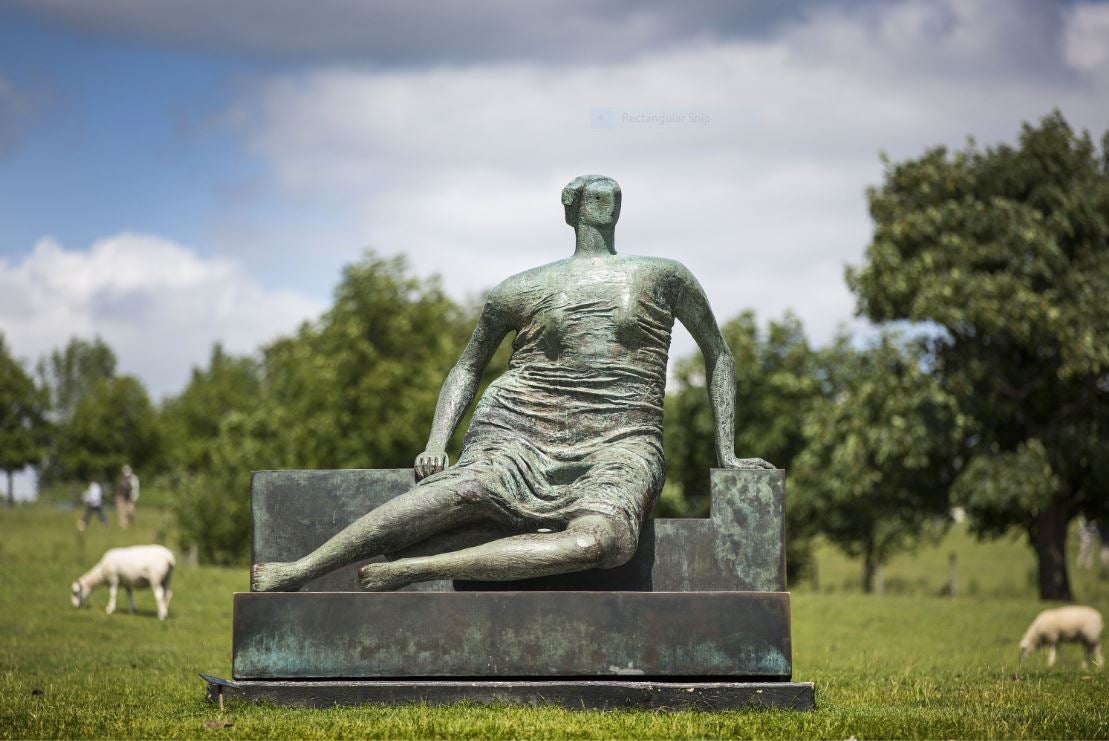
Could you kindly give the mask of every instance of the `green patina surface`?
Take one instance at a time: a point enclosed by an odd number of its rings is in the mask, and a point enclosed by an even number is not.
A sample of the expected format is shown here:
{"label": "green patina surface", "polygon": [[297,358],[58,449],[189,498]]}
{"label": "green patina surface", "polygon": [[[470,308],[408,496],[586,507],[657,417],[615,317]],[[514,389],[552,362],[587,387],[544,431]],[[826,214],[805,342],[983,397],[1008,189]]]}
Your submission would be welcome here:
{"label": "green patina surface", "polygon": [[[312,593],[236,594],[233,652],[237,679],[328,679],[434,677],[706,677],[788,679],[791,673],[789,597],[784,591],[783,475],[763,460],[737,458],[733,449],[735,366],[700,285],[684,266],[669,259],[616,255],[613,235],[621,204],[620,187],[608,177],[586,176],[572,181],[562,193],[566,220],[575,230],[574,256],[508,278],[492,290],[468,346],[442,387],[426,451],[415,460],[414,470],[257,472],[253,478],[253,592],[316,591]],[[647,521],[664,479],[662,418],[671,331],[676,321],[686,325],[703,351],[720,469],[711,475],[712,510],[709,519]],[[458,462],[449,467],[444,446],[475,396],[481,375],[496,348],[512,333],[510,366],[478,400]],[[421,591],[426,593],[355,594],[356,585],[373,592]]]}
{"label": "green patina surface", "polygon": [[[765,460],[737,458],[734,449],[735,364],[700,284],[687,268],[672,259],[616,254],[615,227],[621,210],[622,190],[612,178],[592,174],[574,179],[560,194],[566,222],[575,232],[573,255],[509,277],[491,290],[466,349],[443,383],[426,449],[414,462],[415,486],[366,512],[324,542],[290,560],[257,562],[252,572],[253,591],[288,591],[370,556],[392,554],[400,557],[363,565],[357,573],[361,586],[368,591],[391,591],[415,583],[446,580],[498,581],[545,577],[624,565],[636,554],[644,522],[664,483],[662,416],[671,333],[676,321],[686,326],[701,348],[714,421],[717,458],[722,469],[773,469]],[[512,351],[508,369],[478,399],[457,463],[448,467],[445,444],[474,400],[483,371],[500,344],[511,335]],[[758,484],[742,490],[738,519],[764,522],[769,499]],[[769,571],[748,558],[745,564],[759,585],[767,582]],[[726,560],[741,543],[734,537],[715,560]],[[274,519],[265,528],[294,527],[295,520]],[[498,537],[474,537],[475,528]],[[733,524],[722,521],[726,537]]]}
{"label": "green patina surface", "polygon": [[469,677],[476,678],[611,677],[692,677],[788,679],[791,673],[788,593],[741,592],[669,593],[604,592],[470,592],[466,593],[394,593],[236,594],[234,619],[233,672],[235,679],[311,679]]}
{"label": "green patina surface", "polygon": [[[708,519],[650,519],[643,528],[636,554],[626,565],[613,569],[598,569],[542,579],[460,584],[445,580],[419,583],[405,589],[423,591],[452,591],[456,589],[540,589],[661,591],[785,591],[783,475],[781,471],[716,469],[711,474],[711,509]],[[314,549],[362,515],[411,488],[414,479],[411,469],[355,469],[351,470],[265,471],[255,473],[252,484],[253,562],[285,561]],[[352,591],[358,588],[356,573],[361,561],[318,578],[302,588],[307,591]]]}

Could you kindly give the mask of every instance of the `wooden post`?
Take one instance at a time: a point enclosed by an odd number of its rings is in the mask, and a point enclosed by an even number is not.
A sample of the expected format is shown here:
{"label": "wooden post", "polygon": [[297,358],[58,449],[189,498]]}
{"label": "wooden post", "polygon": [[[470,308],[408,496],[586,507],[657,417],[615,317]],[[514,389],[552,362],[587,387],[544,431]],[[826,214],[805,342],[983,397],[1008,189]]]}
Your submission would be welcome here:
{"label": "wooden post", "polygon": [[949,554],[949,566],[948,581],[947,596],[953,598],[957,595],[957,555],[954,551]]}

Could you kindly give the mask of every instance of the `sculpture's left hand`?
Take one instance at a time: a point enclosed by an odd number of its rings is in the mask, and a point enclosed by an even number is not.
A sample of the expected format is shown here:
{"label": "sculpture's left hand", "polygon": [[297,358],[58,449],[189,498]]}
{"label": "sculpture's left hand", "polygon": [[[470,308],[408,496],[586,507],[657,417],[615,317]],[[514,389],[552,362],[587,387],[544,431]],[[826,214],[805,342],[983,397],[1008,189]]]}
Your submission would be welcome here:
{"label": "sculpture's left hand", "polygon": [[449,459],[445,451],[440,451],[426,450],[418,456],[414,464],[415,477],[417,481],[444,470],[449,464]]}
{"label": "sculpture's left hand", "polygon": [[772,470],[777,469],[775,465],[769,462],[759,458],[738,458],[733,454],[729,454],[724,456],[721,462],[723,468],[732,469],[768,469]]}

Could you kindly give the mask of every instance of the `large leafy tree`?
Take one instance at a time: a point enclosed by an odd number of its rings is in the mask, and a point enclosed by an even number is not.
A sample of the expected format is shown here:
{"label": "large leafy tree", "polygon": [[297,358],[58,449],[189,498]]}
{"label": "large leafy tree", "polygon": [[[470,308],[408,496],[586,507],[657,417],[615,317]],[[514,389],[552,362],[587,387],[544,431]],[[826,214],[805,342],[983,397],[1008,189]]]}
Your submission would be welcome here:
{"label": "large leafy tree", "polygon": [[886,337],[876,346],[860,353],[840,356],[845,365],[844,386],[834,397],[821,400],[808,414],[805,424],[806,447],[795,460],[792,505],[799,518],[816,524],[820,532],[850,555],[863,558],[863,590],[873,592],[877,568],[895,552],[912,546],[922,537],[943,529],[948,508],[948,491],[957,470],[962,420],[955,400],[923,369],[920,353],[899,346],[894,338]]}
{"label": "large leafy tree", "polygon": [[139,470],[154,463],[159,452],[160,438],[155,410],[141,382],[130,375],[100,379],[88,389],[74,409],[71,417],[60,431],[57,462],[68,478],[112,480],[125,462]]}
{"label": "large leafy tree", "polygon": [[1014,527],[1026,530],[1037,555],[1040,597],[1065,600],[1072,598],[1065,560],[1067,523],[1080,512],[1092,518],[1109,515],[1109,262],[1109,132],[1102,138],[1100,155],[1088,134],[1076,135],[1057,111],[1035,126],[1024,125],[1017,145],[980,149],[972,143],[954,155],[939,147],[914,160],[887,164],[883,185],[868,192],[874,231],[864,265],[846,274],[862,314],[878,322],[904,320],[926,323],[935,329],[931,363],[972,423],[964,442],[968,466],[952,492],[972,517],[972,526],[981,536],[996,536]]}
{"label": "large leafy tree", "polygon": [[0,334],[0,467],[7,475],[7,498],[9,505],[14,503],[13,474],[28,465],[39,463],[45,454],[48,430],[46,419],[47,395],[24,369],[17,359],[12,356],[2,334]]}
{"label": "large leafy tree", "polygon": [[160,415],[167,463],[191,471],[205,470],[213,465],[215,447],[223,419],[231,414],[250,412],[260,406],[262,390],[261,370],[258,362],[251,357],[237,357],[227,354],[218,343],[213,347],[207,368],[194,368],[187,387],[177,396],[169,399],[163,404]]}
{"label": "large leafy tree", "polygon": [[117,361],[115,353],[101,338],[97,337],[90,341],[74,337],[61,350],[55,350],[46,358],[39,362],[38,372],[44,386],[49,389],[51,410],[55,419],[61,421],[69,419],[80,402],[97,381],[115,376]]}
{"label": "large leafy tree", "polygon": [[175,470],[166,482],[174,493],[171,503],[177,522],[177,535],[183,549],[196,546],[199,558],[208,563],[228,564],[245,562],[249,556],[251,506],[249,493],[252,470],[286,467],[296,453],[286,448],[290,438],[283,431],[296,421],[287,419],[280,408],[269,406],[264,402],[250,411],[232,410],[220,416],[217,433],[206,447],[203,467],[196,471]]}
{"label": "large leafy tree", "polygon": [[58,482],[75,477],[78,473],[65,467],[63,460],[73,461],[75,457],[72,447],[63,452],[66,440],[72,438],[71,424],[77,407],[99,381],[115,377],[117,361],[114,351],[99,336],[89,341],[74,336],[63,348],[55,350],[38,362],[37,371],[41,384],[48,396],[48,417],[53,425],[39,482]]}
{"label": "large leafy tree", "polygon": [[[193,457],[195,474],[180,481],[175,507],[184,546],[197,543],[203,559],[226,562],[245,558],[249,520],[249,471],[265,468],[410,467],[427,440],[440,387],[472,331],[477,308],[458,305],[442,292],[436,279],[415,278],[402,258],[384,259],[371,254],[345,269],[332,308],[316,321],[303,324],[296,333],[263,347],[257,398],[250,402],[251,372],[246,362],[215,355],[208,370],[197,372],[184,394],[166,407],[166,422],[173,440],[192,437],[174,432],[195,410],[215,428],[204,427],[203,418],[184,427],[210,436]],[[483,380],[483,386],[507,367],[507,342],[492,360]],[[466,423],[465,419],[451,445],[457,452]],[[224,410],[216,420],[207,417],[217,406]]]}
{"label": "large leafy tree", "polygon": [[383,259],[370,254],[362,261],[346,267],[335,293],[334,306],[317,322],[303,325],[294,337],[281,339],[264,349],[263,364],[268,397],[293,422],[285,431],[297,465],[309,467],[408,467],[425,445],[441,383],[457,358],[472,327],[472,317],[443,293],[436,278],[424,279],[410,276],[404,258]]}

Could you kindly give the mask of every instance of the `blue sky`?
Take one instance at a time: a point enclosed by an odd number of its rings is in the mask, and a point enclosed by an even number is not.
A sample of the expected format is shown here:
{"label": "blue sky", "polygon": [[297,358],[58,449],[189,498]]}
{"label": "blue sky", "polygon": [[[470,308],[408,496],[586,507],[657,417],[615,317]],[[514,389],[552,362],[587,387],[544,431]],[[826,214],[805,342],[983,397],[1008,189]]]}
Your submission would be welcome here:
{"label": "blue sky", "polygon": [[226,82],[242,65],[213,55],[187,53],[81,37],[19,12],[9,12],[0,29],[0,66],[11,85],[27,97],[32,110],[19,123],[18,141],[3,161],[0,198],[7,205],[1,250],[8,255],[23,252],[46,233],[68,244],[82,244],[122,229],[164,231],[198,245],[202,229],[195,216],[212,212],[218,204],[214,183],[233,180],[237,171],[251,166],[229,136],[203,124],[230,95]]}
{"label": "blue sky", "polygon": [[[870,234],[863,192],[881,179],[880,151],[907,158],[938,144],[961,146],[969,134],[985,145],[1015,139],[1021,123],[1058,108],[1080,129],[1109,130],[1109,6],[1098,2],[892,0],[888,2],[552,2],[521,5],[495,0],[439,5],[393,2],[257,0],[168,2],[45,0],[0,5],[0,331],[29,363],[76,334],[100,334],[119,352],[122,370],[139,375],[157,398],[178,391],[217,340],[236,352],[249,352],[325,309],[341,268],[371,247],[384,254],[408,253],[418,274],[440,273],[451,294],[470,298],[503,276],[568,254],[573,238],[561,220],[559,190],[576,174],[599,171],[618,178],[626,195],[617,245],[622,251],[678,257],[701,278],[721,319],[753,307],[764,320],[794,310],[818,343],[853,321],[853,302],[842,281],[843,265],[860,260]],[[657,126],[622,114],[686,114],[683,121]],[[591,118],[597,109],[611,110],[620,123],[606,128]],[[694,349],[687,337],[677,337],[675,355]]]}

